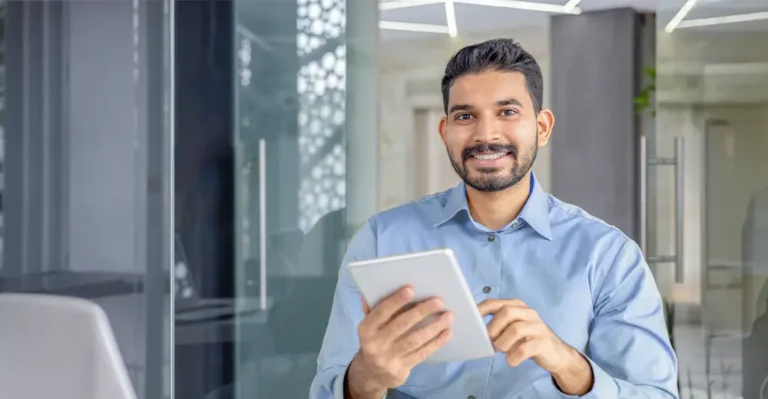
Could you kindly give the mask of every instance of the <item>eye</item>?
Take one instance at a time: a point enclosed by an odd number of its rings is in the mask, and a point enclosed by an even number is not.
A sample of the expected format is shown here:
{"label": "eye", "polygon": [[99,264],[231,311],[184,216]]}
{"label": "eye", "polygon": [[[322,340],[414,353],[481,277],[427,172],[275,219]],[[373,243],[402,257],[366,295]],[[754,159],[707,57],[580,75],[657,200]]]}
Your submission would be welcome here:
{"label": "eye", "polygon": [[506,109],[501,111],[500,115],[507,116],[513,116],[518,113],[517,110],[511,109]]}
{"label": "eye", "polygon": [[459,114],[455,116],[456,121],[457,120],[466,121],[471,119],[471,115],[466,113],[462,113],[464,114]]}

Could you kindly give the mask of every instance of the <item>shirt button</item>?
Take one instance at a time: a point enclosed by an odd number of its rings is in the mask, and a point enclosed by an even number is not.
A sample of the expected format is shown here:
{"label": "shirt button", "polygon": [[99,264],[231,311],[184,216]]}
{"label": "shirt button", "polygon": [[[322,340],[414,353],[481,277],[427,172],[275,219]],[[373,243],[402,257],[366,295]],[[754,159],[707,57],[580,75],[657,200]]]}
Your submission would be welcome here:
{"label": "shirt button", "polygon": [[518,222],[516,221],[514,222],[513,222],[511,226],[512,228],[516,228],[518,226]]}
{"label": "shirt button", "polygon": [[489,242],[493,242],[495,239],[495,235],[491,233],[491,234],[488,235],[487,239]]}
{"label": "shirt button", "polygon": [[487,294],[491,292],[492,288],[489,286],[484,286],[483,289],[483,293]]}
{"label": "shirt button", "polygon": [[471,395],[466,398],[468,399],[476,399],[475,396]]}

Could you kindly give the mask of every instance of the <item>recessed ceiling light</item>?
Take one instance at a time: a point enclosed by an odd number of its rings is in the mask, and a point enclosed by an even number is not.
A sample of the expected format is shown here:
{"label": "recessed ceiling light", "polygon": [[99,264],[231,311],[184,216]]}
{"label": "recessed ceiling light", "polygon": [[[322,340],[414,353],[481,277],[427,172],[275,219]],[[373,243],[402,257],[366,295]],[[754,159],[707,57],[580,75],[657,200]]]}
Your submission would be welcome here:
{"label": "recessed ceiling light", "polygon": [[569,11],[574,9],[580,4],[582,0],[569,0],[563,7],[565,11]]}
{"label": "recessed ceiling light", "polygon": [[454,0],[445,0],[445,11],[449,37],[455,37],[458,35],[457,28],[457,24],[454,6]]}
{"label": "recessed ceiling light", "polygon": [[677,27],[696,4],[698,0],[687,0],[685,4],[681,8],[665,27],[665,32],[670,33],[676,29]]}
{"label": "recessed ceiling light", "polygon": [[755,13],[744,14],[725,16],[696,19],[682,21],[678,24],[678,28],[686,28],[708,26],[732,23],[746,22],[762,20],[768,20],[768,12],[759,12]]}
{"label": "recessed ceiling light", "polygon": [[379,3],[379,10],[389,10],[403,8],[413,7],[425,5],[438,4],[442,4],[445,0],[391,0],[387,1],[383,1]]}
{"label": "recessed ceiling light", "polygon": [[379,21],[379,28],[386,30],[395,30],[416,32],[433,33],[446,34],[450,32],[447,26],[429,24],[411,23],[392,21]]}
{"label": "recessed ceiling light", "polygon": [[494,7],[509,8],[522,10],[537,11],[556,13],[580,14],[582,10],[574,6],[570,9],[566,9],[566,6],[554,4],[512,0],[454,0],[455,3],[459,3]]}

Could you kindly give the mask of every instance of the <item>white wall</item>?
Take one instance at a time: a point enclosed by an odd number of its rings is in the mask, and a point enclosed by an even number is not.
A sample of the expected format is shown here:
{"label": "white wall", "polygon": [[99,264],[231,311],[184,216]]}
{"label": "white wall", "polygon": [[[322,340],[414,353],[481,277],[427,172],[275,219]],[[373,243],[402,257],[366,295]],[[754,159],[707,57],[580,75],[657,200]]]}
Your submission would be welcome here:
{"label": "white wall", "polygon": [[[544,73],[545,93],[545,107],[548,103],[548,25],[540,28],[519,31],[495,32],[479,36],[451,39],[446,36],[437,36],[431,40],[388,42],[381,43],[380,107],[379,128],[380,136],[379,157],[379,209],[386,209],[411,200],[458,180],[446,157],[439,155],[439,135],[435,121],[438,115],[443,116],[440,82],[446,64],[450,57],[463,46],[496,37],[508,37],[516,40],[537,59]],[[548,148],[543,148],[540,152],[533,171],[546,191],[550,188],[550,161]],[[422,164],[426,159],[440,164],[424,168]],[[420,154],[420,148],[431,148],[432,152]],[[430,181],[426,188],[418,182]]]}
{"label": "white wall", "polygon": [[136,259],[134,243],[137,239],[137,189],[135,147],[139,127],[136,118],[136,90],[134,80],[133,41],[133,6],[129,1],[72,3],[69,7],[69,59],[78,61],[69,63],[68,101],[69,139],[69,238],[70,245],[69,264],[73,271],[143,272],[144,261]]}

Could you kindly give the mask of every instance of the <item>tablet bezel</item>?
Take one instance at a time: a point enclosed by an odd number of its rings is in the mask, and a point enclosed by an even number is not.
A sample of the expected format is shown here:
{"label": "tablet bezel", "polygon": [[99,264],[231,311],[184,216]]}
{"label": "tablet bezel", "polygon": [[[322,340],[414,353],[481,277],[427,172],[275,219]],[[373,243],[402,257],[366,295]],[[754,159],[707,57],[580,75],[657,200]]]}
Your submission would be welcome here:
{"label": "tablet bezel", "polygon": [[446,305],[444,309],[454,312],[454,321],[452,327],[453,339],[427,359],[423,363],[442,363],[454,361],[463,361],[491,357],[495,352],[482,317],[464,275],[452,250],[446,248],[349,262],[347,267],[356,285],[368,304],[373,307],[380,301],[403,286],[410,285],[414,290],[414,303],[435,296],[441,297]]}

